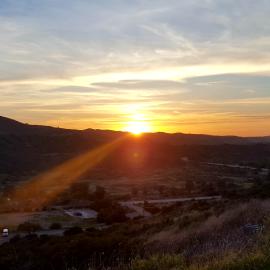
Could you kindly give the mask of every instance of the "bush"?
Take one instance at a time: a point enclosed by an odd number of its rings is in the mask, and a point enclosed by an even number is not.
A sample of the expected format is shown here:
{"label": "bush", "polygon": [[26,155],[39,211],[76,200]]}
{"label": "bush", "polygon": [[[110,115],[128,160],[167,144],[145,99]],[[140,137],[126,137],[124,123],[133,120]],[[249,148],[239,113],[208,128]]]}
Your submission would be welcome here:
{"label": "bush", "polygon": [[83,232],[82,228],[77,226],[73,227],[72,227],[66,230],[65,230],[64,234],[65,236],[69,236],[79,234]]}
{"label": "bush", "polygon": [[115,206],[111,208],[107,208],[100,210],[97,217],[97,221],[101,223],[111,224],[115,223],[119,223],[127,221],[128,219],[125,214],[125,212],[123,208],[121,206],[115,205]]}
{"label": "bush", "polygon": [[10,239],[10,243],[15,243],[20,241],[21,239],[20,235],[18,234],[15,235],[15,236]]}
{"label": "bush", "polygon": [[189,218],[191,217],[186,215],[180,218],[178,226],[179,226],[179,229],[182,229],[188,227],[192,222],[191,218]]}
{"label": "bush", "polygon": [[160,209],[153,204],[149,203],[146,201],[144,202],[144,206],[143,206],[145,210],[146,211],[151,213],[152,214],[156,214],[160,212]]}
{"label": "bush", "polygon": [[185,269],[185,264],[182,257],[178,255],[156,255],[146,259],[136,259],[132,261],[131,266],[131,270],[170,270],[175,269],[180,270]]}
{"label": "bush", "polygon": [[58,230],[62,229],[62,225],[59,223],[53,223],[50,225],[50,229],[53,230]]}
{"label": "bush", "polygon": [[229,256],[208,265],[204,266],[198,265],[191,269],[202,270],[265,270],[270,269],[270,261],[268,256],[264,254],[260,253],[256,253],[254,254],[250,254],[247,256],[238,258],[232,257]]}
{"label": "bush", "polygon": [[19,224],[17,230],[17,231],[30,233],[35,232],[39,230],[42,230],[42,228],[39,223],[24,222],[26,223]]}
{"label": "bush", "polygon": [[96,190],[94,195],[95,195],[96,200],[103,200],[105,198],[106,194],[105,188],[100,186],[96,186]]}
{"label": "bush", "polygon": [[97,233],[101,231],[93,227],[90,227],[86,229],[86,232],[93,233]]}

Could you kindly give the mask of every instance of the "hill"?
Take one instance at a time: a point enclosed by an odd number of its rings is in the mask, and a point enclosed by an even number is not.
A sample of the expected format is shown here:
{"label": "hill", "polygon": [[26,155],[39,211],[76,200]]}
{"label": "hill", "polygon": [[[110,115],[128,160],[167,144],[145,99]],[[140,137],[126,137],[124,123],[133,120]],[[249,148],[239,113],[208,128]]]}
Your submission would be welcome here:
{"label": "hill", "polygon": [[[0,116],[0,135],[31,135],[50,136],[61,135],[80,134],[85,134],[92,137],[97,137],[107,139],[113,139],[119,136],[123,135],[123,132],[107,130],[89,129],[84,130],[80,130],[57,128],[48,126],[36,125],[31,125],[22,123],[12,119],[6,117]],[[172,134],[160,132],[156,133],[149,133],[145,135],[146,138],[153,141],[153,142],[174,144],[181,145],[194,144],[207,145],[230,144],[241,144],[264,143],[270,143],[270,136],[262,137],[249,137],[227,136],[219,136],[199,134],[192,134],[176,133]]]}
{"label": "hill", "polygon": [[47,126],[37,125],[33,125],[25,124],[15,120],[6,117],[0,116],[0,135],[51,135],[67,133],[72,132],[72,130],[57,128]]}
{"label": "hill", "polygon": [[[111,171],[114,170],[127,171],[131,169],[132,157],[135,154],[140,156],[136,163],[142,171],[150,169],[179,166],[185,156],[190,160],[202,162],[211,162],[241,164],[247,164],[257,166],[269,166],[270,162],[269,158],[270,154],[270,141],[269,137],[261,138],[246,138],[230,136],[218,136],[187,134],[148,133],[140,137],[128,136],[114,152],[110,153],[100,166]],[[27,175],[31,172],[37,173],[48,169],[71,158],[102,145],[109,143],[127,134],[122,132],[103,130],[88,129],[84,130],[72,130],[35,125],[24,124],[1,116],[0,121],[0,154],[2,158],[0,160],[0,173],[5,174],[20,175],[23,173]]]}

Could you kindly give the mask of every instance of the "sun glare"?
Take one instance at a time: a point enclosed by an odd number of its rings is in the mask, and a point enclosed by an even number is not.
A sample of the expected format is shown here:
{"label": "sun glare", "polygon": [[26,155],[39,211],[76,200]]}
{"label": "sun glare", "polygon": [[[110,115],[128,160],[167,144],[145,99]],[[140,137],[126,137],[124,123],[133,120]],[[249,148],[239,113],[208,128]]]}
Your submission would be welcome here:
{"label": "sun glare", "polygon": [[136,121],[132,122],[129,122],[127,128],[126,126],[125,131],[127,131],[135,135],[141,135],[143,133],[150,132],[151,130],[151,129],[148,123],[144,122]]}

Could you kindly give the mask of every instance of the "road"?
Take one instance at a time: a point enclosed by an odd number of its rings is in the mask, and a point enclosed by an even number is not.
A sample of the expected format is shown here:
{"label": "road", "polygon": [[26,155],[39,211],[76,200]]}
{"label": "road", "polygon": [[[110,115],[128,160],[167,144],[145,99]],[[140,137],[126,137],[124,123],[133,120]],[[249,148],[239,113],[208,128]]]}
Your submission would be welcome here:
{"label": "road", "polygon": [[195,200],[193,201],[208,200],[219,200],[223,197],[221,196],[202,196],[198,197],[192,197],[182,198],[184,197],[178,198],[159,199],[152,200],[145,200],[129,201],[121,202],[121,205],[125,206],[129,207],[128,206],[136,204],[142,204],[146,201],[149,203],[156,204],[164,204],[181,202],[190,201]]}
{"label": "road", "polygon": [[91,209],[87,209],[86,208],[82,209],[72,209],[64,210],[64,212],[68,215],[73,217],[77,217],[85,219],[93,218],[97,218],[98,213],[95,211]]}
{"label": "road", "polygon": [[[220,166],[232,168],[246,169],[251,170],[257,170],[258,168],[250,166],[241,165],[235,164],[228,164],[209,162],[202,162],[202,164],[204,164],[216,166]],[[269,169],[265,168],[262,168],[261,170],[267,173],[268,171],[269,173]]]}
{"label": "road", "polygon": [[[132,219],[139,216],[150,217],[153,215],[146,211],[143,207],[144,202],[146,201],[151,204],[167,204],[181,202],[191,201],[210,200],[219,200],[223,197],[219,196],[199,196],[201,197],[175,198],[160,199],[152,200],[136,200],[126,201],[120,202],[121,205],[130,209],[132,211],[126,215]],[[16,219],[16,221],[18,224],[28,219],[34,215],[40,213],[36,212],[37,213],[13,213],[7,214],[6,219],[10,221],[11,217]],[[34,232],[38,235],[46,234],[49,235],[63,235],[64,229],[59,230],[45,230]],[[22,236],[28,235],[25,233],[10,233],[9,237],[5,238],[0,236],[0,245],[9,241],[13,237],[18,234]],[[89,210],[84,212],[82,218],[86,218],[84,215],[94,217],[91,215],[96,215],[93,210]],[[71,212],[67,214],[73,215],[75,213]]]}
{"label": "road", "polygon": [[[133,212],[128,213],[127,216],[128,217],[132,219],[136,217],[142,216],[147,218],[152,216],[152,214],[146,211],[145,210],[143,206],[144,203],[146,201],[151,204],[167,204],[181,202],[191,201],[210,200],[219,200],[223,197],[219,196],[202,196],[200,197],[178,198],[159,199],[153,200],[137,200],[120,202],[121,206],[129,208]],[[138,206],[141,204],[142,206]]]}
{"label": "road", "polygon": [[128,213],[127,212],[126,216],[131,219],[133,219],[137,217],[146,217],[144,218],[150,217],[153,215],[147,211],[142,207],[137,205],[138,204],[134,204],[130,203],[132,204],[119,203],[123,206],[128,208],[133,211]]}

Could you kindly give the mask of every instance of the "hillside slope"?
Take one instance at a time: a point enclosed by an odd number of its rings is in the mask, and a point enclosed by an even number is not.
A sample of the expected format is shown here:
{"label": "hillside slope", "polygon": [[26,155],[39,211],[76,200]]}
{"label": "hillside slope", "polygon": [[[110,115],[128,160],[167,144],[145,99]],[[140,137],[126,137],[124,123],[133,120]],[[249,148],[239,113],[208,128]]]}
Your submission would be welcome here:
{"label": "hillside slope", "polygon": [[[48,126],[36,125],[31,125],[22,123],[12,119],[6,117],[0,116],[0,135],[47,135],[45,136],[52,135],[75,134],[85,134],[89,136],[96,137],[101,137],[105,138],[110,139],[123,135],[123,132],[120,132],[108,130],[102,130],[92,129],[80,130],[57,128]],[[153,141],[158,143],[181,144],[197,144],[206,145],[229,144],[240,144],[263,143],[270,143],[270,136],[262,137],[249,137],[227,136],[219,136],[200,134],[192,134],[176,133],[172,134],[159,132],[157,133],[150,133],[145,135],[146,138]]]}

